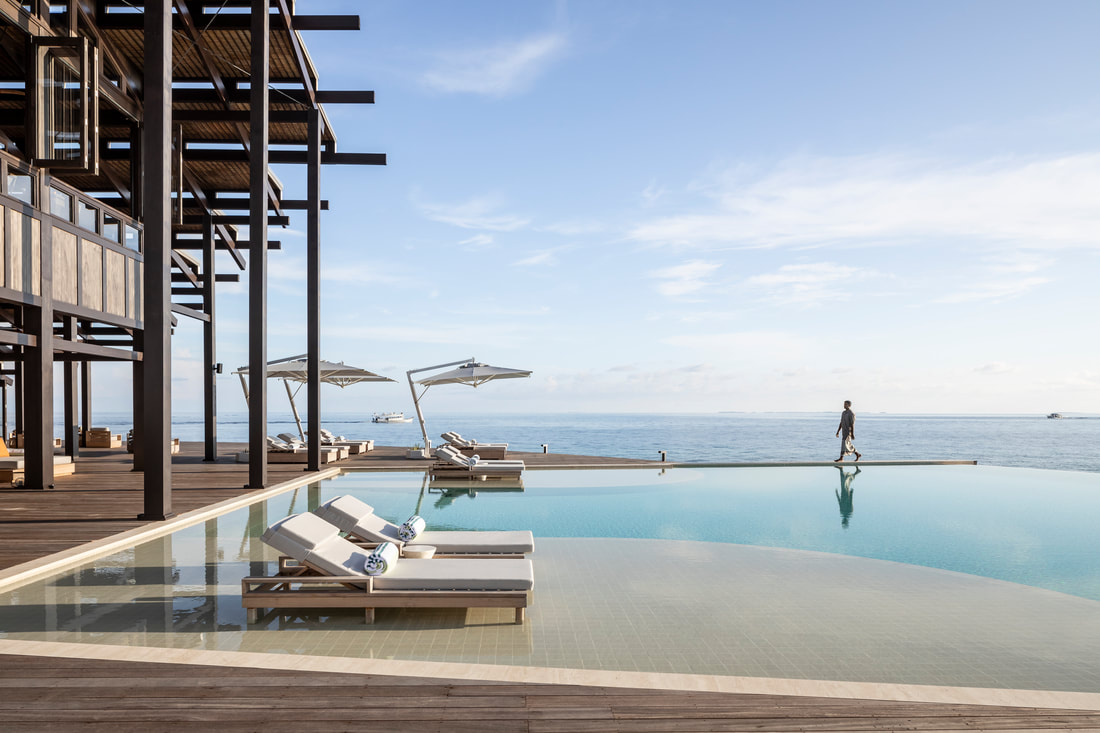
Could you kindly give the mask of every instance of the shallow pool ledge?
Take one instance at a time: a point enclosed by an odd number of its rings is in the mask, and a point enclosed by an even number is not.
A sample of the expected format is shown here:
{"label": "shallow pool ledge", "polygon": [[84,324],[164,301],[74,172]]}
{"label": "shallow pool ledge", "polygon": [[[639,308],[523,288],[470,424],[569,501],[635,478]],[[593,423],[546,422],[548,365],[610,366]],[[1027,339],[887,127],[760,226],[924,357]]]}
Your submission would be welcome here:
{"label": "shallow pool ledge", "polygon": [[191,511],[161,522],[150,523],[43,557],[0,571],[0,591],[27,583],[35,579],[61,571],[76,564],[90,561],[202,522],[225,513],[271,497],[297,487],[339,475],[342,470],[338,467],[332,467],[262,489],[247,492],[235,497]]}

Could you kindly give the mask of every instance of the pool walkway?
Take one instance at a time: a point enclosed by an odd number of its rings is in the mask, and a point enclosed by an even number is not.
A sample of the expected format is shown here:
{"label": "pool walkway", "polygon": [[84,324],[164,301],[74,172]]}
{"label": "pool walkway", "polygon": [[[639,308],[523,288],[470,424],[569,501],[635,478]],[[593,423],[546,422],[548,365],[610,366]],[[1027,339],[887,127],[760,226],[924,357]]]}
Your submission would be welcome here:
{"label": "pool walkway", "polygon": [[[0,638],[0,708],[5,729],[182,730],[213,723],[220,730],[322,730],[343,729],[401,731],[613,731],[870,730],[1055,729],[1100,730],[1100,712],[1058,705],[1022,707],[1000,704],[972,705],[966,697],[935,702],[857,694],[787,694],[741,693],[648,686],[607,672],[604,683],[560,669],[548,683],[429,676],[431,672],[397,675],[281,668],[295,658],[277,654],[279,661],[246,665],[215,659],[217,653],[61,644],[30,649]],[[144,526],[136,517],[142,507],[141,475],[133,472],[131,456],[116,450],[85,450],[74,475],[59,477],[52,492],[0,489],[0,570]],[[223,458],[211,464],[201,460],[201,443],[188,443],[174,459],[174,510],[180,514],[246,495],[247,466],[231,457],[244,446],[223,443]],[[520,452],[531,469],[661,466],[657,461]],[[380,448],[335,466],[368,470],[407,470],[418,466],[404,457],[405,448]],[[270,465],[270,484],[329,475],[330,471],[307,475],[300,465]]]}

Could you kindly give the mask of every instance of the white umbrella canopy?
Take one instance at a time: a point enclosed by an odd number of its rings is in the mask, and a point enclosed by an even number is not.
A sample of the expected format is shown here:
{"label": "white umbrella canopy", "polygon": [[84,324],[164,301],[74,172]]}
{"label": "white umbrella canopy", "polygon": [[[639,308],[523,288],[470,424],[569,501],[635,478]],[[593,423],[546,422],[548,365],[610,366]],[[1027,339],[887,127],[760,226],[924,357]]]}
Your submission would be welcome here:
{"label": "white umbrella canopy", "polygon": [[[395,382],[396,380],[376,374],[368,370],[338,362],[319,360],[320,382],[337,385],[341,388],[362,382]],[[289,360],[283,360],[267,363],[267,377],[305,383],[308,378],[308,361],[304,358],[294,357]],[[246,365],[233,373],[248,375],[250,369]]]}
{"label": "white umbrella canopy", "polygon": [[[308,361],[305,355],[301,355],[279,360],[268,362],[266,378],[274,378],[283,380],[299,432],[300,437],[305,441],[305,435],[293,397],[308,380]],[[319,360],[319,378],[321,383],[332,384],[343,388],[353,384],[365,382],[396,382],[396,380],[377,374],[368,370],[338,362]],[[249,367],[243,366],[232,373],[239,375],[247,404],[249,394],[245,376],[249,374]],[[293,392],[288,384],[292,381],[299,383]]]}
{"label": "white umbrella canopy", "polygon": [[443,373],[415,380],[419,384],[430,386],[446,384],[463,384],[476,387],[488,381],[496,379],[523,378],[531,376],[532,371],[492,366],[482,363],[471,361],[456,368]]}
{"label": "white umbrella canopy", "polygon": [[[427,435],[425,422],[419,401],[428,388],[435,385],[454,384],[464,384],[475,388],[486,382],[498,379],[527,378],[533,373],[529,370],[525,370],[493,366],[478,362],[474,357],[463,361],[459,361],[407,371],[407,376],[426,447],[430,445]],[[441,369],[446,367],[456,367],[448,371],[418,379],[413,381],[412,373]],[[416,383],[424,386],[422,392],[418,396],[415,387]]]}

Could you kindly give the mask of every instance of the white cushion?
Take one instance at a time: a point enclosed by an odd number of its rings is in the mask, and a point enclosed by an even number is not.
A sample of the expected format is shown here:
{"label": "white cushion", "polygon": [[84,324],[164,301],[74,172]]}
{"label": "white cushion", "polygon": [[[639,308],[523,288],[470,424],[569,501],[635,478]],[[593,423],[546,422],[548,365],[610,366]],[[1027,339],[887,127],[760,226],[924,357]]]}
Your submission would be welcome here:
{"label": "white cushion", "polygon": [[524,559],[401,559],[388,574],[374,577],[374,589],[383,590],[527,591],[532,589],[534,581],[531,560]]}
{"label": "white cushion", "polygon": [[360,518],[373,514],[373,508],[351,495],[343,495],[325,502],[314,511],[316,515],[343,531],[350,531]]}

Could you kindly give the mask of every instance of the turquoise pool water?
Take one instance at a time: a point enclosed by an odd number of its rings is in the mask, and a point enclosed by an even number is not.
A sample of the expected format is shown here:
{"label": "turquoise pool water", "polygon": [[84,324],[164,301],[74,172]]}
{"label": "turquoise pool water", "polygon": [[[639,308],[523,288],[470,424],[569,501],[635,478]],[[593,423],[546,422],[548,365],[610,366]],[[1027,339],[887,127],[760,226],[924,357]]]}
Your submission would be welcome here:
{"label": "turquoise pool water", "polygon": [[[1094,528],[1100,509],[1100,474],[964,466],[868,467],[857,473],[850,467],[526,472],[522,485],[429,483],[422,473],[351,474],[305,486],[0,594],[0,639],[570,668],[1079,691],[1100,690],[1100,541]],[[355,495],[395,522],[419,512],[433,529],[531,528],[536,535],[535,582],[526,624],[515,625],[509,609],[379,609],[376,624],[365,626],[359,609],[269,611],[250,620],[241,604],[241,578],[274,573],[279,554],[259,539],[270,523],[344,493]]]}
{"label": "turquoise pool water", "polygon": [[422,474],[347,474],[322,486],[322,499],[349,492],[373,506],[377,514],[398,522],[418,512],[431,529],[531,529],[537,537],[586,537],[696,540],[818,551],[900,562],[1005,580],[1100,600],[1100,474],[975,466],[871,466],[857,472],[851,463],[843,468],[728,468],[609,471],[526,471],[522,488],[475,484],[444,487],[424,482]]}

